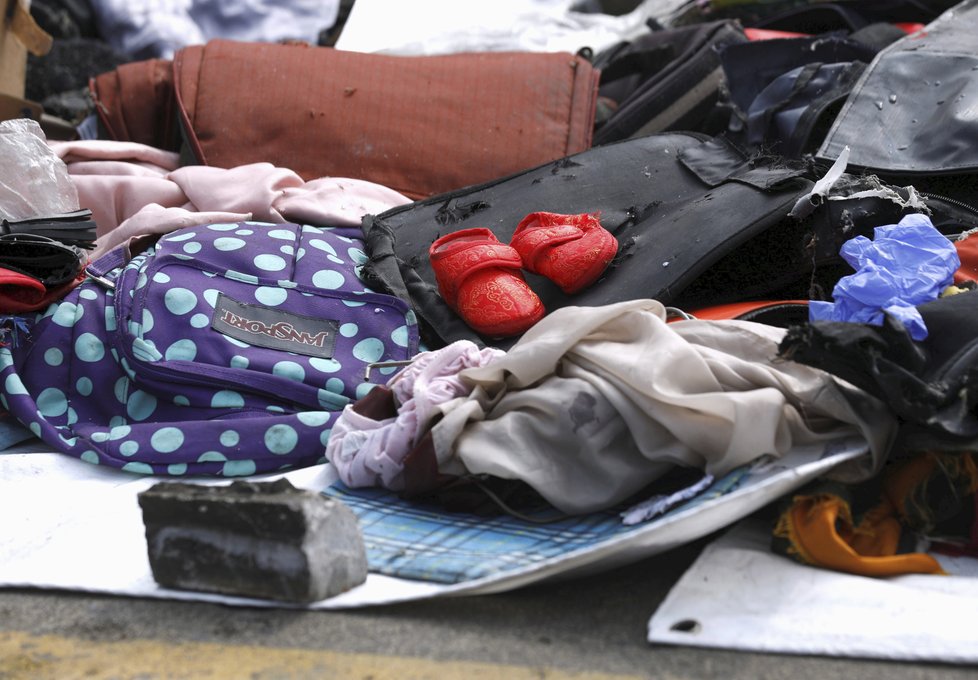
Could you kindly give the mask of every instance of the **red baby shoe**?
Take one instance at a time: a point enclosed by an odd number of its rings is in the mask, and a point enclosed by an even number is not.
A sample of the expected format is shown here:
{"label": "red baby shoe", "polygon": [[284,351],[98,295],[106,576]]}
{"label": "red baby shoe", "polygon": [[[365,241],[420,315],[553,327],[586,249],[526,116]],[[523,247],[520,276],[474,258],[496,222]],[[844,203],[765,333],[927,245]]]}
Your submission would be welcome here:
{"label": "red baby shoe", "polygon": [[536,212],[528,215],[519,223],[510,244],[521,256],[526,270],[542,275],[553,281],[567,294],[579,292],[597,280],[617,253],[618,243],[614,236],[601,226],[596,214],[565,215],[546,212]]}
{"label": "red baby shoe", "polygon": [[543,317],[545,310],[541,300],[526,283],[520,270],[522,263],[519,253],[508,245],[501,243],[488,228],[469,228],[442,236],[430,246],[429,255],[441,296],[476,332],[489,337],[504,337],[522,334]]}

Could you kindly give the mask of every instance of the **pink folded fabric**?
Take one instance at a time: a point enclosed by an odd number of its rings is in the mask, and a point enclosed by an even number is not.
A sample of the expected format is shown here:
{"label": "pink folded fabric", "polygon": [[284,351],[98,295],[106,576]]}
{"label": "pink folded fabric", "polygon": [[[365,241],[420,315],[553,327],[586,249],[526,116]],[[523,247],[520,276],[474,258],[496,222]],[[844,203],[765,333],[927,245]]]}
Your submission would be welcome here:
{"label": "pink folded fabric", "polygon": [[178,167],[178,155],[137,143],[96,140],[48,143],[65,162],[79,195],[80,207],[91,209],[98,228],[97,256],[118,245],[141,235],[166,233],[175,229],[212,222],[250,219],[275,223],[296,222],[319,226],[356,227],[364,215],[380,213],[411,201],[407,197],[387,187],[371,182],[348,178],[322,178],[306,181],[293,171],[262,162],[227,169],[203,166]]}

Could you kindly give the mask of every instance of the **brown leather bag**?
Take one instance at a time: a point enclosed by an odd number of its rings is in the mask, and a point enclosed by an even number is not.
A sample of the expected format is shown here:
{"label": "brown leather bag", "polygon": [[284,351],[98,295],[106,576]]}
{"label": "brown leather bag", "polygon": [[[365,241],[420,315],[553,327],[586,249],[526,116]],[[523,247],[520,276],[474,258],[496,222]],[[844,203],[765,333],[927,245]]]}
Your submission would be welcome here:
{"label": "brown leather bag", "polygon": [[198,163],[226,168],[263,160],[293,170],[306,179],[327,176],[345,176],[378,182],[413,198],[421,198],[497,178],[587,149],[591,145],[599,72],[585,60],[567,53],[491,52],[418,57],[357,53],[322,47],[214,40],[203,46],[184,48],[173,59],[173,77],[178,112],[186,142]]}

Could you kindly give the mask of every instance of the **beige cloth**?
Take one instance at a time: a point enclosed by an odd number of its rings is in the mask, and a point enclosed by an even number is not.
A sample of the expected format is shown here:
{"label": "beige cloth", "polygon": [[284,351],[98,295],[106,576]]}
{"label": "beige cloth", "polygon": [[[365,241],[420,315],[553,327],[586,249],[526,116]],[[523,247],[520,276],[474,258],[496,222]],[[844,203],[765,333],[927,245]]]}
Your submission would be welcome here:
{"label": "beige cloth", "polygon": [[440,470],[451,474],[482,473],[527,482],[556,507],[568,513],[590,512],[626,499],[676,465],[691,466],[717,476],[767,454],[779,457],[795,446],[825,442],[848,436],[865,437],[877,462],[882,459],[896,429],[892,417],[877,400],[851,386],[841,385],[826,372],[776,358],[776,348],[785,330],[752,322],[695,320],[666,323],[666,309],[656,300],[636,300],[600,307],[567,307],[551,313],[525,334],[505,356],[483,367],[464,370],[459,377],[475,386],[471,395],[442,406],[445,417],[431,430]]}

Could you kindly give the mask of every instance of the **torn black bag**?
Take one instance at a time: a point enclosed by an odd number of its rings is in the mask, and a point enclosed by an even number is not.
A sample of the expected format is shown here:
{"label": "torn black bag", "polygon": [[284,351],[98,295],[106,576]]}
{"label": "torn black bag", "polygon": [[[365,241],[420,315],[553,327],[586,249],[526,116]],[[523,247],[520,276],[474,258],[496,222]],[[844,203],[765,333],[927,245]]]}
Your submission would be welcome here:
{"label": "torn black bag", "polygon": [[978,442],[978,291],[969,291],[917,306],[928,330],[927,338],[919,342],[912,340],[904,325],[885,315],[883,326],[841,322],[816,322],[791,328],[778,349],[782,357],[822,369],[844,379],[881,399],[896,413],[901,422],[900,441],[907,450],[947,449],[973,449]]}
{"label": "torn black bag", "polygon": [[[852,271],[837,255],[842,242],[858,234],[870,234],[874,227],[898,221],[910,208],[905,204],[877,197],[826,201],[799,220],[787,217],[797,202],[806,200],[819,169],[775,157],[748,157],[724,140],[683,133],[663,133],[603,146],[485,184],[472,186],[364,218],[362,226],[370,258],[363,272],[370,286],[409,301],[417,314],[423,338],[431,349],[461,339],[504,347],[513,342],[480,337],[441,299],[428,256],[429,246],[441,235],[473,227],[488,227],[503,244],[509,242],[518,223],[531,212],[544,211],[568,214],[599,212],[601,223],[619,242],[618,254],[595,285],[569,296],[545,278],[525,272],[527,283],[539,296],[548,312],[569,305],[596,306],[645,297],[688,309],[743,300],[809,298],[815,279],[823,280],[818,289],[830,291],[837,279]],[[867,188],[857,177],[847,185],[852,192]]]}

